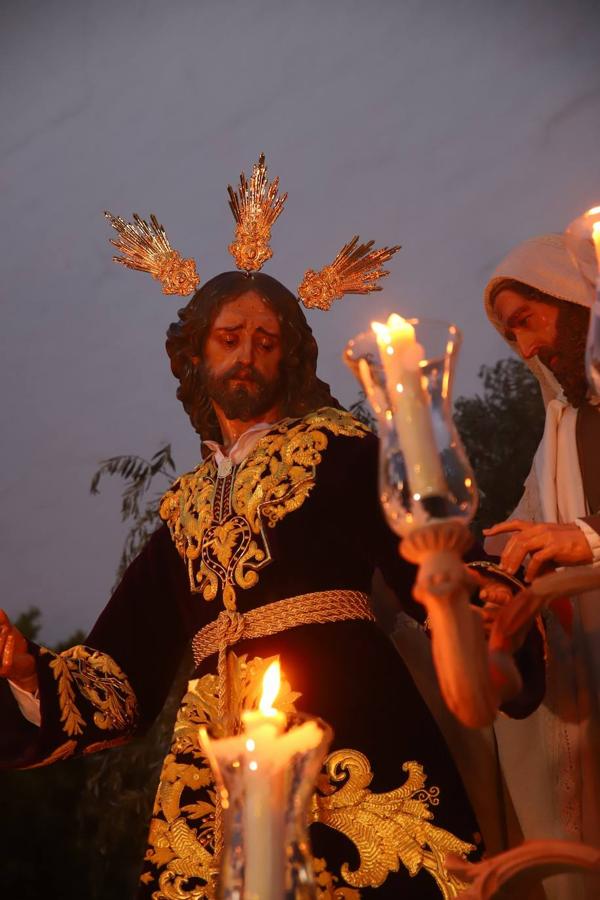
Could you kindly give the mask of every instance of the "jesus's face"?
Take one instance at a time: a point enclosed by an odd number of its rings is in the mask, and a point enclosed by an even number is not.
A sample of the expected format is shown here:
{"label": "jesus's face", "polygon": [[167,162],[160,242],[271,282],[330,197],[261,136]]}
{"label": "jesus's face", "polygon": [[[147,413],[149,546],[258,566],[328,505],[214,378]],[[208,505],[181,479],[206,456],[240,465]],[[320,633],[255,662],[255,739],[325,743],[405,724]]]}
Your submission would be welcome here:
{"label": "jesus's face", "polygon": [[256,420],[277,406],[281,389],[280,371],[282,358],[281,331],[278,318],[267,302],[254,291],[249,291],[223,305],[213,322],[205,340],[202,359],[208,395],[229,420],[251,421]]}

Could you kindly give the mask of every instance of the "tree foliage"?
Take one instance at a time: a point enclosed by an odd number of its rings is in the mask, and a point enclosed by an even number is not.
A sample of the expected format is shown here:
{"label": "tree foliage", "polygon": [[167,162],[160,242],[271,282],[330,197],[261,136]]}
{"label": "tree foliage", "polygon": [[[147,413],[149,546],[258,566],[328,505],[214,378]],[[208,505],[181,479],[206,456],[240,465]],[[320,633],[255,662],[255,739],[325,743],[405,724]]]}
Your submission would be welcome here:
{"label": "tree foliage", "polygon": [[459,397],[455,402],[454,419],[474,471],[480,494],[478,513],[474,525],[478,529],[504,520],[518,503],[524,483],[543,432],[545,414],[537,381],[524,364],[515,358],[501,360],[492,366],[484,365],[478,374],[483,384],[483,393],[470,397]]}
{"label": "tree foliage", "polygon": [[117,569],[117,582],[119,581],[128,565],[139,553],[155,529],[158,521],[157,508],[162,491],[155,491],[148,496],[150,489],[154,484],[157,476],[165,480],[164,489],[175,477],[175,466],[172,456],[171,443],[166,443],[149,460],[136,455],[118,455],[102,461],[94,474],[90,486],[90,493],[99,494],[101,480],[107,476],[116,476],[121,478],[125,485],[122,492],[121,519],[130,523]]}

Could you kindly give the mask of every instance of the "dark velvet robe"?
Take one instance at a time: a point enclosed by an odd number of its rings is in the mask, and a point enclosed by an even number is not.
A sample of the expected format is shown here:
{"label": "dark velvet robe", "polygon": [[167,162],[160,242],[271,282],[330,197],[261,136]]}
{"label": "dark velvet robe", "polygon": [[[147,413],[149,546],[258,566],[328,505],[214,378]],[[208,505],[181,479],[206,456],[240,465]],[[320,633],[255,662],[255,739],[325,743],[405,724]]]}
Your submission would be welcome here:
{"label": "dark velvet robe", "polygon": [[[398,555],[398,542],[384,521],[377,495],[377,439],[347,413],[322,409],[300,420],[285,420],[261,438],[250,455],[225,478],[218,477],[213,456],[175,484],[162,501],[161,514],[166,521],[129,568],[84,645],[57,655],[31,644],[38,662],[42,723],[39,729],[24,720],[5,690],[2,699],[7,728],[1,741],[5,764],[25,766],[89,752],[119,742],[148,727],[160,711],[188,642],[227,605],[241,612],[298,594],[339,589],[369,592],[374,568],[379,568],[406,611],[422,619],[422,609],[410,599],[414,569]],[[479,855],[478,827],[447,747],[394,646],[377,626],[366,620],[299,626],[268,637],[240,641],[233,647],[229,666],[240,697],[247,697],[268,660],[278,655],[287,681],[282,702],[325,719],[335,729],[331,751],[348,750],[342,781],[351,783],[365,758],[373,777],[366,791],[378,810],[375,827],[361,803],[341,809],[349,826],[334,826],[324,804],[310,829],[322,897],[452,898],[458,886],[447,874],[442,860],[446,852]],[[197,729],[201,723],[216,724],[216,655],[212,655],[197,668],[183,699],[158,789],[139,897],[165,900],[203,897],[211,861],[213,796],[208,767],[198,744]],[[525,715],[541,698],[539,685],[514,712]],[[388,794],[407,784],[401,817]],[[358,840],[351,823],[364,823],[363,836]]]}

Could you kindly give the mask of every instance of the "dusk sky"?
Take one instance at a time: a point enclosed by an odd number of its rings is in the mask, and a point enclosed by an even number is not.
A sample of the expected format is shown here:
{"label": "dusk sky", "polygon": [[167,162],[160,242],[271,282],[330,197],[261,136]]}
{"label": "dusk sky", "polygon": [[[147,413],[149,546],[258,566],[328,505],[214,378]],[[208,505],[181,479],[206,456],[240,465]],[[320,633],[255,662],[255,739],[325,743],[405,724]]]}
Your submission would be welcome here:
{"label": "dusk sky", "polygon": [[477,369],[507,354],[482,312],[481,291],[494,265],[512,245],[531,235],[563,229],[573,217],[600,201],[600,6],[596,0],[287,0],[118,0],[3,0],[0,4],[0,208],[3,320],[1,335],[2,448],[1,603],[14,615],[34,604],[44,611],[42,639],[51,643],[92,624],[109,595],[125,531],[119,520],[119,485],[106,484],[99,498],[90,497],[88,485],[99,460],[120,453],[151,454],[170,439],[180,472],[198,461],[198,442],[177,399],[164,348],[164,333],[183,300],[164,297],[151,277],[113,265],[104,208],[124,216],[158,214],[176,248],[197,260],[202,281],[234,265],[226,250],[234,227],[225,189],[265,151],[271,176],[279,175],[289,203],[273,231],[274,257],[264,269],[295,290],[306,268],[322,268],[354,233],[382,244],[403,244],[380,295],[347,298],[328,312],[308,315],[320,346],[319,372],[345,404],[356,399],[357,386],[339,358],[347,339],[389,311],[453,320],[464,332],[456,394],[478,391]]}

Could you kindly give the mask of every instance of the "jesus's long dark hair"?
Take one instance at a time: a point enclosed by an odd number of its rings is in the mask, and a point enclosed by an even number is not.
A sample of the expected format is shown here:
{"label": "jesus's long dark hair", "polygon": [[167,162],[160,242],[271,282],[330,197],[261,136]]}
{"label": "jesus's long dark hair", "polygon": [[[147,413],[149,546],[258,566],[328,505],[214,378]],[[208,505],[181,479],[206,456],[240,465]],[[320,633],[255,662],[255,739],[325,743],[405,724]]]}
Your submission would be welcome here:
{"label": "jesus's long dark hair", "polygon": [[179,310],[179,321],[171,324],[167,332],[166,348],[170,359],[172,372],[179,381],[177,396],[182,403],[194,428],[203,440],[222,440],[215,414],[205,389],[202,367],[193,361],[192,356],[202,360],[205,340],[210,326],[225,303],[238,297],[249,291],[254,291],[266,301],[278,317],[280,323],[283,356],[281,372],[282,384],[282,412],[284,416],[299,417],[323,406],[341,407],[331,394],[329,386],[316,376],[318,347],[297,298],[282,284],[265,273],[246,274],[235,270],[217,275],[200,288],[185,307]]}

